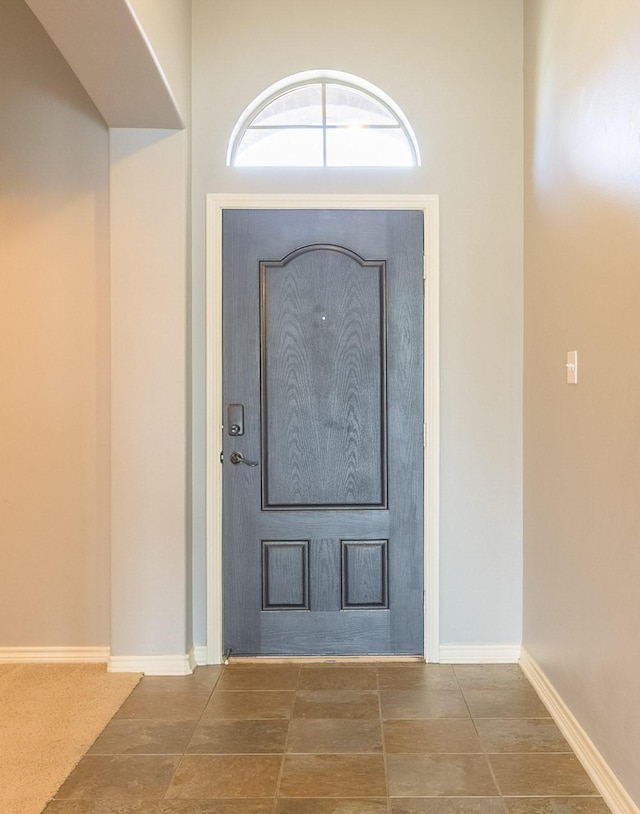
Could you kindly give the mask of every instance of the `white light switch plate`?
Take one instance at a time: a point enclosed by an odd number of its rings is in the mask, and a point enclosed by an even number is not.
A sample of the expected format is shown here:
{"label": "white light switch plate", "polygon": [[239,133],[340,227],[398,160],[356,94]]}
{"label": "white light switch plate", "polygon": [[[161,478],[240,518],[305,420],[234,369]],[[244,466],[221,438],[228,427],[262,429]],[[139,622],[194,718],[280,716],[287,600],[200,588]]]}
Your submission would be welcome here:
{"label": "white light switch plate", "polygon": [[577,350],[567,352],[566,370],[567,384],[577,384],[578,370],[578,363]]}

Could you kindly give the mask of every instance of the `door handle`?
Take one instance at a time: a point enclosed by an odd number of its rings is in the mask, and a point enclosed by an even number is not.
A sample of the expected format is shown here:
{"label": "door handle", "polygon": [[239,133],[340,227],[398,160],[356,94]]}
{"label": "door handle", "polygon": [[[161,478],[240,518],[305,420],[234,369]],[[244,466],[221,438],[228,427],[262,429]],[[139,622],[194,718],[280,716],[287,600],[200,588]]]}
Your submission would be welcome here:
{"label": "door handle", "polygon": [[238,451],[232,451],[230,454],[230,462],[235,465],[242,463],[248,466],[253,467],[257,467],[260,461],[253,461],[245,459],[242,453]]}

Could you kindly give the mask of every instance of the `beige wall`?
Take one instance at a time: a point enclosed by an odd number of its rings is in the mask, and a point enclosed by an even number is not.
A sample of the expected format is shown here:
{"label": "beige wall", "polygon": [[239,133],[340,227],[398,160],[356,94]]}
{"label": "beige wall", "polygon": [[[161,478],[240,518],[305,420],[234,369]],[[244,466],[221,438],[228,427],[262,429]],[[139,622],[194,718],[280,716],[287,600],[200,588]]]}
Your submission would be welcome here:
{"label": "beige wall", "polygon": [[[525,644],[636,802],[640,804],[640,715],[638,702],[640,595],[640,547],[637,540],[640,515],[640,381],[638,374],[640,280],[640,8],[636,0],[612,0],[604,6],[599,0],[525,0],[526,67],[525,444]],[[579,352],[579,380],[577,386],[566,385],[564,365],[568,349]]]}
{"label": "beige wall", "polygon": [[[522,24],[520,3],[509,0],[401,0],[399,4],[327,1],[321,15],[303,15],[294,0],[277,0],[267,6],[254,0],[233,3],[195,0],[193,24],[194,55],[193,201],[194,205],[193,364],[194,621],[196,642],[204,643],[204,194],[210,191],[400,192],[440,194],[442,222],[442,638],[444,642],[518,643],[521,629],[521,308]],[[113,131],[111,136],[112,286],[112,450],[113,454],[112,641],[115,655],[179,653],[189,644],[189,549],[188,472],[183,469],[188,450],[189,320],[188,170],[190,144],[184,133]],[[422,143],[423,167],[412,171],[237,172],[224,166],[228,136],[242,108],[268,84],[297,71],[325,66],[358,74],[380,86],[402,106]],[[100,247],[91,244],[92,269],[106,268],[106,132],[97,117],[85,122],[86,100],[79,89],[72,105],[62,104],[55,89],[42,104],[35,84],[21,90],[16,110],[35,108],[30,114],[51,117],[26,131],[25,146],[42,132],[57,132],[68,118],[75,125],[63,143],[70,153],[50,156],[51,138],[37,143],[56,173],[58,195],[89,180],[93,164],[73,160],[90,127],[87,150],[102,157]],[[163,3],[137,0],[134,5],[161,60],[183,111],[190,101],[189,1]],[[81,398],[94,412],[93,445],[105,444],[107,424],[96,417],[107,410],[106,356],[107,296],[103,289],[95,325],[63,320],[66,331],[75,333],[67,352],[93,354],[89,371],[71,364],[83,383]],[[106,449],[90,460],[75,484],[93,495],[95,534],[108,535]],[[83,232],[74,221],[57,261],[67,275],[83,249]],[[49,54],[70,82],[74,81],[45,36],[37,55],[25,50],[25,71]],[[92,616],[94,604],[107,605],[105,566],[101,593],[89,579],[90,610],[75,612],[75,625]],[[85,536],[71,559],[86,578],[93,538]],[[74,492],[46,481],[57,512]],[[105,347],[81,341],[75,341],[79,331],[95,332]],[[16,593],[23,592],[38,570],[25,567]],[[66,447],[65,467],[82,434],[76,432]],[[67,526],[54,524],[69,553]],[[65,514],[69,526],[80,523],[82,511]],[[42,206],[38,186],[27,207]],[[10,478],[26,461],[19,450]],[[72,381],[56,398],[75,393]],[[42,551],[34,544],[32,559],[40,560]],[[86,639],[106,641],[106,632]],[[11,135],[17,151],[20,130]],[[14,0],[5,8],[23,8]]]}
{"label": "beige wall", "polygon": [[0,382],[0,647],[93,647],[109,645],[109,419],[108,134],[104,123],[66,64],[22,0],[4,0],[0,5]]}
{"label": "beige wall", "polygon": [[[188,423],[189,147],[185,134],[116,132],[112,135],[115,274],[114,313],[109,311],[109,137],[103,122],[22,0],[3,0],[0,9],[0,462],[0,646],[109,646],[109,319],[113,324],[116,485],[113,610],[116,654],[181,653],[189,644]],[[196,641],[204,642],[204,194],[209,191],[439,192],[442,218],[442,637],[444,642],[516,642],[520,631],[521,424],[521,102],[522,20],[520,2],[498,0],[400,0],[396,3],[326,0],[320,14],[305,16],[293,0],[260,1],[194,0],[194,95],[193,459]],[[640,803],[637,622],[640,617],[638,524],[640,388],[635,374],[640,290],[640,92],[640,11],[635,0],[611,0],[603,16],[601,0],[525,0],[526,89],[525,396],[525,643],[631,794]],[[325,66],[362,75],[395,98],[412,122],[423,150],[423,167],[414,171],[237,172],[223,166],[228,136],[241,110],[264,87],[290,73]],[[134,2],[184,109],[190,107],[189,3]],[[564,384],[566,351],[579,350],[579,385]]]}
{"label": "beige wall", "polygon": [[[112,521],[111,563],[112,571],[112,652],[115,657],[171,656],[174,670],[189,669],[184,657],[191,645],[191,579],[188,458],[189,428],[188,292],[190,269],[190,152],[188,131],[112,129],[110,135],[112,390]],[[138,0],[133,4],[167,76],[186,123],[190,120],[191,28],[190,0]],[[124,670],[132,666],[125,661],[116,667]]]}
{"label": "beige wall", "polygon": [[[441,216],[442,459],[441,480],[441,638],[444,643],[520,643],[521,634],[522,459],[521,455],[522,303],[522,9],[519,0],[349,0],[327,0],[319,5],[290,0],[194,0],[193,191],[194,252],[193,297],[195,638],[204,643],[204,469],[205,437],[204,204],[206,192],[439,193]],[[313,69],[334,69],[356,74],[380,87],[400,105],[414,127],[422,152],[424,166],[411,170],[236,170],[225,166],[228,138],[243,109],[269,85],[293,73]]]}

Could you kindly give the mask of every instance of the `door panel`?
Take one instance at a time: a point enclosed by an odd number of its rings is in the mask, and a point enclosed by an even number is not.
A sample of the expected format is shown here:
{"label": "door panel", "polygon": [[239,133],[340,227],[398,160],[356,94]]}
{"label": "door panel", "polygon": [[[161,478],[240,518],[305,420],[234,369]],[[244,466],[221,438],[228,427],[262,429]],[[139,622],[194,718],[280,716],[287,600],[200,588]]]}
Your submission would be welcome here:
{"label": "door panel", "polygon": [[[224,430],[223,539],[224,647],[236,654],[268,655],[422,653],[422,597],[422,476],[422,263],[422,212],[327,210],[226,210],[223,214],[223,392],[225,416],[228,405],[243,405],[243,435],[233,435],[230,425]],[[257,466],[230,462],[235,451]]]}
{"label": "door panel", "polygon": [[302,248],[279,263],[260,263],[262,342],[262,437],[263,509],[386,506],[386,430],[384,425],[386,398],[386,351],[385,262],[368,263],[339,247],[313,245]]}

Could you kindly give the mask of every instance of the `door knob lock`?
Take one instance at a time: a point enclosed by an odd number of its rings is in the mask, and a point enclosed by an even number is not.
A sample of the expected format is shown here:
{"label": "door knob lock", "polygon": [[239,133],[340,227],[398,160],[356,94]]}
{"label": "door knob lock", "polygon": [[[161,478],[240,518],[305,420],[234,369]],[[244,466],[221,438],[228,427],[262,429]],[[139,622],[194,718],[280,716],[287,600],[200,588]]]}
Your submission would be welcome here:
{"label": "door knob lock", "polygon": [[235,437],[244,435],[244,405],[235,403],[227,405],[227,418],[228,434]]}
{"label": "door knob lock", "polygon": [[242,463],[248,466],[253,467],[258,466],[259,462],[245,459],[242,453],[238,451],[231,451],[229,458],[231,463],[235,465]]}

